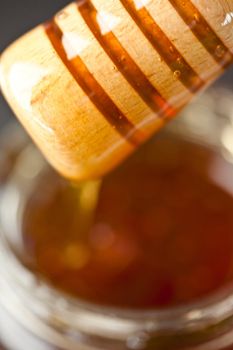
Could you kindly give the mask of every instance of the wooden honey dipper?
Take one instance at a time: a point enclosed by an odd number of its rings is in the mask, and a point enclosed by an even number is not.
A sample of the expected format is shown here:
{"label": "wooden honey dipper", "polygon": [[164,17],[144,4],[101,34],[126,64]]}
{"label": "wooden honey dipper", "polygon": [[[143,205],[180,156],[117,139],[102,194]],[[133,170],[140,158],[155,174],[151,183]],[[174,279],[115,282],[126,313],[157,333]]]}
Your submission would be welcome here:
{"label": "wooden honey dipper", "polygon": [[233,61],[233,1],[227,0],[81,0],[70,4],[50,21],[34,29],[8,48],[1,56],[1,85],[3,93],[17,116],[52,165],[66,177],[77,180],[99,177],[108,172],[160,128],[191,100],[194,95],[215,80]]}

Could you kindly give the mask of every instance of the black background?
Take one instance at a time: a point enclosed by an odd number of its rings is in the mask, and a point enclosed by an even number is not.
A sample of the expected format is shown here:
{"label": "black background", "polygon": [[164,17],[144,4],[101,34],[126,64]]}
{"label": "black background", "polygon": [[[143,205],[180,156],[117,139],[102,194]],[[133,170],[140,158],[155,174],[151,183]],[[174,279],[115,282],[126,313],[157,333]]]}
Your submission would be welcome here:
{"label": "black background", "polygon": [[[13,41],[27,31],[34,27],[38,24],[46,20],[51,17],[54,13],[63,7],[71,1],[65,0],[0,0],[0,53]],[[7,120],[12,117],[12,113],[5,102],[1,94],[0,95],[0,126]]]}
{"label": "black background", "polygon": [[[57,11],[70,2],[67,0],[0,0],[0,52],[2,52],[4,48],[21,35],[38,24],[48,19]],[[0,126],[5,121],[12,117],[12,113],[5,102],[0,93]],[[233,68],[226,73],[219,83],[222,83],[226,84],[233,89]]]}

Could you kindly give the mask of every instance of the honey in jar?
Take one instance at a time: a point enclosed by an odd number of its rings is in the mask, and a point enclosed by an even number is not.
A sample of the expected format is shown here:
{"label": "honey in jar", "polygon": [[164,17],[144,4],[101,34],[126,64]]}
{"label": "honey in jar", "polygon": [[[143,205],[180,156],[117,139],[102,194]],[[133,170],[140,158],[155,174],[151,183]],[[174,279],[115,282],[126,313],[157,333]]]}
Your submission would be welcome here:
{"label": "honey in jar", "polygon": [[232,189],[223,176],[232,173],[233,168],[222,156],[207,146],[183,139],[169,133],[163,133],[145,146],[119,168],[103,179],[82,184],[71,184],[48,169],[40,176],[35,187],[27,201],[23,216],[22,233],[26,252],[24,259],[27,266],[57,288],[83,300],[102,305],[138,309],[150,309],[165,308],[193,302],[209,295],[232,281],[233,273],[233,204]]}

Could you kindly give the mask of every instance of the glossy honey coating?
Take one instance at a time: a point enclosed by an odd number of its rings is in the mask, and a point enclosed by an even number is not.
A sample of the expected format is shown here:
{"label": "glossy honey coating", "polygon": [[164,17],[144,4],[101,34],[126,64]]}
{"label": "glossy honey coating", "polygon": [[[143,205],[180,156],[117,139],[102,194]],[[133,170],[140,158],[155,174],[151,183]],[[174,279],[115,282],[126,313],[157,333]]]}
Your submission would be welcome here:
{"label": "glossy honey coating", "polygon": [[117,165],[185,106],[197,92],[204,88],[220,75],[232,62],[233,39],[231,17],[233,4],[227,0],[215,0],[207,7],[205,1],[155,0],[85,0],[72,3],[50,20],[24,36],[3,53],[1,60],[1,84],[3,92],[19,119],[54,167],[66,177],[77,180],[101,176]]}

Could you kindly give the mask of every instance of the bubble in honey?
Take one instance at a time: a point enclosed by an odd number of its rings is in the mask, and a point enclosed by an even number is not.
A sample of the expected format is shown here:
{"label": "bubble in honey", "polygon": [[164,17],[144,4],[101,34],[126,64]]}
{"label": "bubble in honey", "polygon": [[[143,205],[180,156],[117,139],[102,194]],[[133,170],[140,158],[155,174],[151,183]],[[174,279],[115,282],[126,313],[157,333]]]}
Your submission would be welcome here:
{"label": "bubble in honey", "polygon": [[121,62],[125,62],[126,60],[126,59],[125,55],[121,55],[120,59],[118,60]]}
{"label": "bubble in honey", "polygon": [[197,13],[195,13],[194,15],[194,19],[197,23],[200,19],[200,15]]}
{"label": "bubble in honey", "polygon": [[177,59],[177,63],[180,64],[184,63],[182,61],[182,57],[178,57]]}
{"label": "bubble in honey", "polygon": [[174,71],[173,75],[175,79],[179,79],[181,75],[181,72],[179,70],[175,70],[177,71]]}
{"label": "bubble in honey", "polygon": [[173,46],[171,46],[170,45],[169,50],[172,54],[174,51],[174,50]]}
{"label": "bubble in honey", "polygon": [[215,52],[216,56],[220,58],[223,57],[224,53],[225,55],[225,50],[223,46],[222,45],[218,45],[216,48]]}

